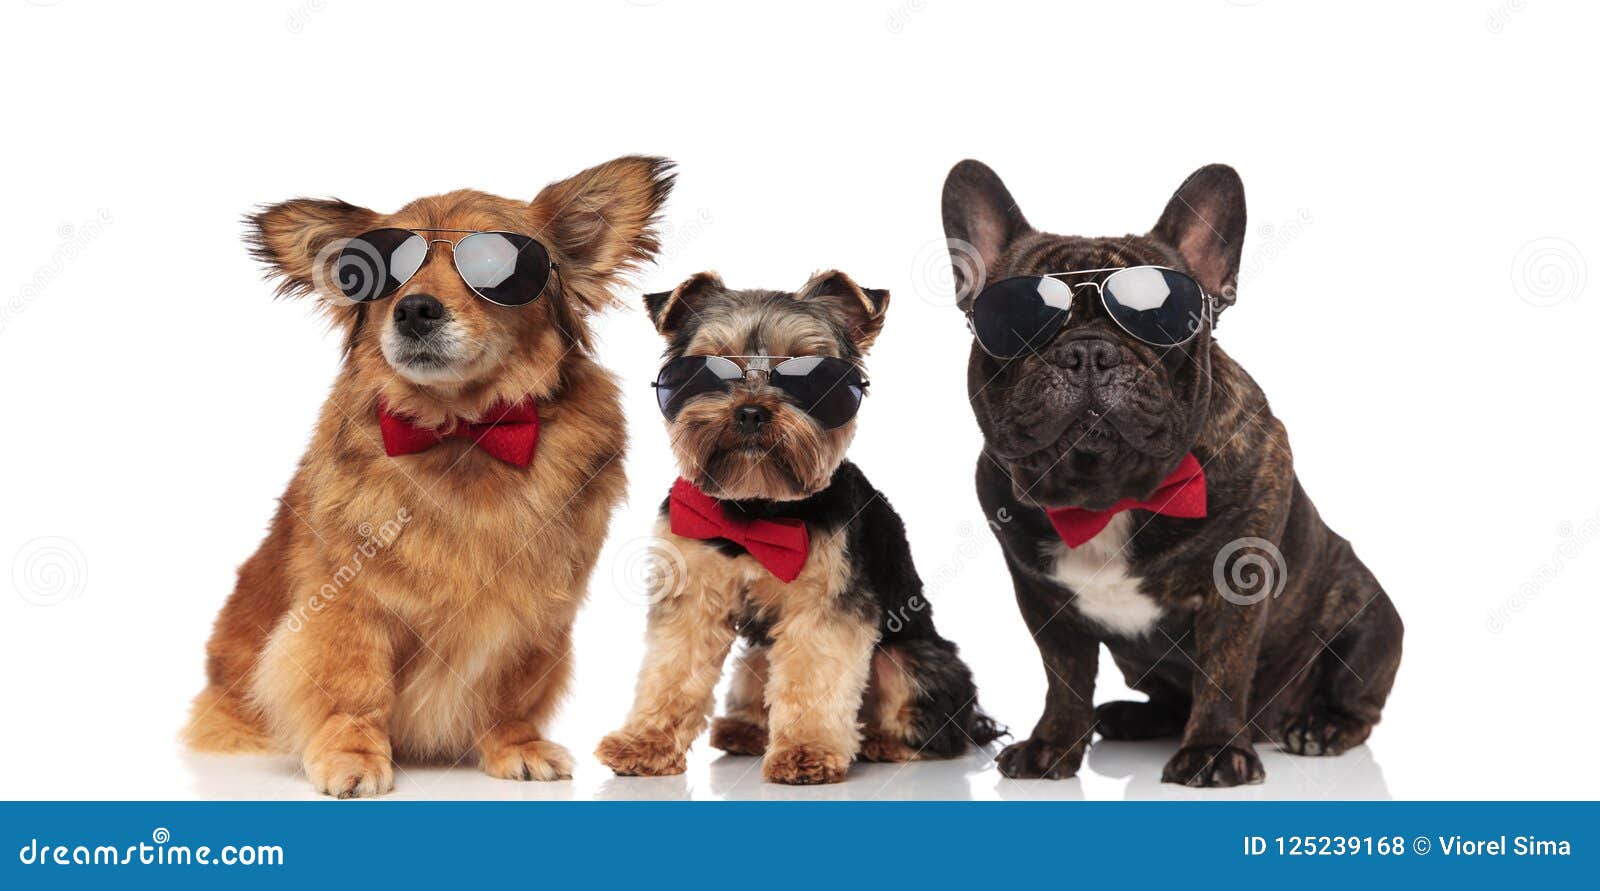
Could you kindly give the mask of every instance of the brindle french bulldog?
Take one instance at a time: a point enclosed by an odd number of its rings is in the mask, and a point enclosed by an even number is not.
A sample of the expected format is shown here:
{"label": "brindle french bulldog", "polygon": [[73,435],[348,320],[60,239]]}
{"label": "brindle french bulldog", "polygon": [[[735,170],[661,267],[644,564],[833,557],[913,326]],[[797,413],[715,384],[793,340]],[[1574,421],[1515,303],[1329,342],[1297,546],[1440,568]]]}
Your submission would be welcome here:
{"label": "brindle french bulldog", "polygon": [[[989,517],[1008,510],[1013,521],[990,524],[1002,544],[1023,616],[1038,644],[1049,680],[1044,712],[1030,737],[1004,748],[997,763],[1007,777],[1065,778],[1076,774],[1093,731],[1108,739],[1182,738],[1162,780],[1196,786],[1231,786],[1265,779],[1253,742],[1268,739],[1294,755],[1335,755],[1363,742],[1378,719],[1399,665],[1403,627],[1395,606],[1348,544],[1324,524],[1297,480],[1286,435],[1257,385],[1212,339],[1216,316],[1233,303],[1247,218],[1242,183],[1233,169],[1216,164],[1196,171],[1178,189],[1150,233],[1113,238],[1062,236],[1034,231],[995,172],[970,159],[953,167],[944,187],[942,207],[961,303],[977,333],[996,339],[994,320],[972,310],[1009,279],[1039,276],[1059,301],[1065,283],[1064,312],[1013,358],[995,358],[976,338],[969,357],[968,395],[986,442],[977,464],[977,490]],[[1104,297],[1113,270],[1155,266],[1185,274],[1199,302],[1182,344],[1157,345],[1131,334],[1112,312],[1139,314]],[[1128,684],[1149,699],[1092,705],[1099,642],[1105,642]],[[1203,477],[1198,516],[1151,511],[1151,500],[1197,462]],[[1053,518],[1072,508],[1110,522],[1085,542],[1069,547]]]}

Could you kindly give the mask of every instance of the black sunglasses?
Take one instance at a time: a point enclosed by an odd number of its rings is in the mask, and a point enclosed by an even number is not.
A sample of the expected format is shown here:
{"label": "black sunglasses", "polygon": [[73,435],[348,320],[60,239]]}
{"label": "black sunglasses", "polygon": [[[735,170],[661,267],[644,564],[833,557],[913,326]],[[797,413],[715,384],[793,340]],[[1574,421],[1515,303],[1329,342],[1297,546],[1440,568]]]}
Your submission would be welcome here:
{"label": "black sunglasses", "polygon": [[[1077,288],[1094,286],[1108,315],[1119,328],[1136,339],[1156,347],[1176,347],[1193,340],[1206,322],[1214,320],[1215,302],[1190,275],[1157,265],[1081,270],[1005,279],[990,285],[980,292],[967,312],[968,325],[983,351],[998,359],[1014,358],[1048,343],[1067,324]],[[1060,277],[1111,272],[1101,281],[1067,284]]]}
{"label": "black sunglasses", "polygon": [[[658,404],[664,415],[671,421],[688,402],[701,396],[729,391],[735,383],[743,381],[755,387],[765,384],[775,387],[827,430],[842,426],[856,415],[868,385],[860,368],[848,360],[823,356],[785,357],[759,356],[697,356],[674,358],[665,363],[652,386],[656,389]],[[745,360],[744,366],[734,360]]]}
{"label": "black sunglasses", "polygon": [[[334,279],[343,295],[353,302],[373,301],[392,295],[423,267],[433,244],[450,245],[457,273],[474,293],[493,304],[510,307],[527,305],[543,293],[556,266],[544,246],[531,237],[512,232],[425,228],[420,230],[382,228],[352,238],[341,251],[334,269]],[[423,233],[467,233],[459,241],[426,237]]]}

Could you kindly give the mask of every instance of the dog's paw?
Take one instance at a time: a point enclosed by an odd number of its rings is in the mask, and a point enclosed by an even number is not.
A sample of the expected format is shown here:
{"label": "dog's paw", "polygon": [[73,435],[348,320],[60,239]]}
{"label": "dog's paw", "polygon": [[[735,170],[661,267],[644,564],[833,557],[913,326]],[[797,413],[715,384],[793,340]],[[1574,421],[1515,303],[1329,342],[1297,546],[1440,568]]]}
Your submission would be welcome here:
{"label": "dog's paw", "polygon": [[732,754],[758,756],[764,754],[768,741],[768,733],[766,728],[745,720],[729,717],[717,717],[712,724],[710,734],[710,742],[713,747]]}
{"label": "dog's paw", "polygon": [[1086,748],[1083,742],[1070,747],[1034,737],[1010,744],[1003,749],[997,757],[997,765],[1002,775],[1009,778],[1025,779],[1066,779],[1075,776],[1081,764]]}
{"label": "dog's paw", "polygon": [[546,740],[530,740],[485,749],[482,754],[482,767],[486,773],[497,778],[528,781],[550,781],[571,779],[575,760],[564,747]]}
{"label": "dog's paw", "polygon": [[1286,720],[1281,735],[1281,749],[1292,754],[1308,756],[1336,756],[1365,741],[1371,731],[1370,723],[1334,713],[1316,711]]}
{"label": "dog's paw", "polygon": [[849,756],[817,746],[801,744],[772,750],[763,761],[763,775],[767,781],[792,785],[809,785],[839,783],[845,780],[851,760]]}
{"label": "dog's paw", "polygon": [[868,735],[862,742],[859,758],[864,761],[901,763],[917,760],[921,757],[920,752],[896,738],[885,735]]}
{"label": "dog's paw", "polygon": [[1186,719],[1169,708],[1147,702],[1127,701],[1112,701],[1095,708],[1096,729],[1102,738],[1110,740],[1146,740],[1181,736]]}
{"label": "dog's paw", "polygon": [[305,772],[317,791],[342,799],[380,795],[393,790],[393,764],[388,754],[358,751],[329,750],[305,757],[303,764]]}
{"label": "dog's paw", "polygon": [[680,774],[686,772],[686,760],[684,752],[678,748],[670,735],[662,732],[641,732],[617,731],[603,738],[596,750],[596,757],[620,776],[660,776]]}
{"label": "dog's paw", "polygon": [[1181,748],[1165,766],[1162,777],[1162,782],[1198,787],[1229,787],[1262,782],[1265,778],[1264,769],[1252,746],[1196,746]]}

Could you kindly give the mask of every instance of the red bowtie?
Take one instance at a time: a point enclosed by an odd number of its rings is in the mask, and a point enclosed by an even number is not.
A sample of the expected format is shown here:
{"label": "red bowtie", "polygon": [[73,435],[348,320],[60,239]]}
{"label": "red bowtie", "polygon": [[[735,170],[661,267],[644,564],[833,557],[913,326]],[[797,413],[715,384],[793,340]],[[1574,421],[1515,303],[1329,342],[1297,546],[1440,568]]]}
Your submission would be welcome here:
{"label": "red bowtie", "polygon": [[700,540],[722,538],[741,548],[781,580],[791,582],[799,575],[809,553],[809,535],[804,521],[790,518],[750,519],[728,516],[720,502],[699,490],[687,480],[679,478],[673,487],[669,501],[670,530],[676,535]]}
{"label": "red bowtie", "polygon": [[1123,499],[1108,509],[1099,511],[1071,507],[1046,510],[1050,522],[1064,542],[1071,548],[1076,548],[1093,538],[1108,525],[1116,514],[1126,510],[1139,509],[1179,518],[1204,518],[1207,513],[1207,499],[1204,472],[1197,458],[1192,453],[1185,456],[1171,475],[1166,478],[1150,499],[1144,501],[1128,498]]}
{"label": "red bowtie", "polygon": [[392,413],[380,402],[380,427],[386,454],[393,457],[425,451],[447,438],[467,438],[495,458],[520,467],[527,467],[533,459],[539,434],[539,415],[536,401],[529,399],[519,404],[497,403],[487,412],[484,421],[476,423],[458,423],[448,432],[418,426],[403,416]]}

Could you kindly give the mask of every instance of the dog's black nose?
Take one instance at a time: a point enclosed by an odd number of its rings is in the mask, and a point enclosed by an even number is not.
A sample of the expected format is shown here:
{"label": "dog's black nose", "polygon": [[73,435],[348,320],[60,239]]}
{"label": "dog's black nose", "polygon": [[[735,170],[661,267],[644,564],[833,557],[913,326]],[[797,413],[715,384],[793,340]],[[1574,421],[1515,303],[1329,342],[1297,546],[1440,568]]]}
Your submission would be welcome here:
{"label": "dog's black nose", "polygon": [[1062,345],[1061,356],[1062,365],[1070,371],[1093,374],[1097,372],[1109,370],[1121,364],[1122,356],[1120,347],[1113,342],[1099,338],[1079,338]]}
{"label": "dog's black nose", "polygon": [[394,308],[393,317],[396,328],[403,334],[415,338],[423,337],[438,327],[445,314],[445,308],[439,300],[429,294],[411,294],[401,299]]}
{"label": "dog's black nose", "polygon": [[734,409],[735,426],[739,433],[749,435],[758,432],[767,425],[771,418],[771,412],[767,408],[756,405],[745,405]]}

